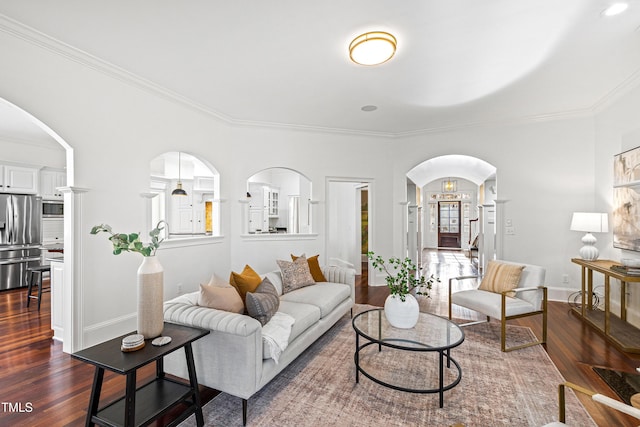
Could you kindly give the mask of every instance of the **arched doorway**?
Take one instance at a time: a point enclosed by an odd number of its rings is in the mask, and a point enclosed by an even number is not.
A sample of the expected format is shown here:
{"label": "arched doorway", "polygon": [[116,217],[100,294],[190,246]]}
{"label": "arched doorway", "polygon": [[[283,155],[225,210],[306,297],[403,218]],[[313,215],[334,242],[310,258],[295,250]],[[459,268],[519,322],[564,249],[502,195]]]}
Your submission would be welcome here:
{"label": "arched doorway", "polygon": [[[78,341],[81,335],[79,330],[81,323],[76,320],[82,315],[78,287],[80,286],[75,277],[74,263],[77,255],[74,249],[75,233],[75,198],[77,189],[74,188],[74,152],[72,147],[60,136],[47,125],[20,107],[0,97],[0,134],[9,140],[6,144],[13,145],[13,154],[6,150],[2,159],[19,163],[32,164],[39,162],[38,157],[49,157],[35,155],[24,160],[15,156],[32,154],[39,149],[46,149],[47,145],[53,146],[57,149],[61,147],[64,153],[59,166],[65,171],[66,185],[62,190],[64,207],[63,234],[64,238],[64,263],[61,263],[62,289],[55,289],[58,296],[54,305],[52,297],[52,327],[54,331],[54,337],[63,340],[63,352],[72,352],[79,348]],[[55,322],[59,322],[59,330],[54,324],[54,316]]]}
{"label": "arched doorway", "polygon": [[[415,209],[408,209],[408,255],[418,263],[423,249],[447,248],[467,251],[471,257],[470,247],[479,247],[479,263],[482,267],[485,258],[493,258],[496,249],[494,245],[495,239],[488,237],[495,235],[495,201],[497,197],[497,168],[482,159],[464,155],[445,155],[423,161],[407,172],[408,189],[415,188],[416,195],[408,194],[407,200],[415,200]],[[418,217],[412,220],[411,216],[412,212],[419,212]],[[412,247],[412,240],[417,243]]]}

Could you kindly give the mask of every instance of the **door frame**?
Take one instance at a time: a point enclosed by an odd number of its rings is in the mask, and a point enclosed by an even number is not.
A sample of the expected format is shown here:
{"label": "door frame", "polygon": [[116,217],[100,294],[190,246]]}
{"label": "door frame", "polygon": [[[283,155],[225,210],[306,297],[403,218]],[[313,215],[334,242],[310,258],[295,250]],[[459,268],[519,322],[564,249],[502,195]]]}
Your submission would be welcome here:
{"label": "door frame", "polygon": [[[375,235],[375,229],[372,227],[374,214],[374,187],[375,183],[373,178],[341,177],[326,177],[325,181],[326,203],[327,205],[325,223],[326,230],[325,237],[325,259],[329,262],[334,255],[331,252],[330,242],[331,230],[336,227],[341,218],[332,216],[333,201],[336,200],[332,195],[332,184],[340,183],[345,184],[352,183],[354,188],[353,195],[353,204],[356,218],[348,219],[355,222],[355,230],[352,236],[354,245],[357,249],[357,254],[349,254],[349,259],[358,261],[353,263],[357,273],[362,274],[361,269],[361,232],[361,221],[360,210],[356,208],[361,204],[358,197],[362,187],[368,187],[368,242],[369,247],[374,247]],[[371,284],[373,279],[374,273],[372,266],[368,262],[368,283]]]}

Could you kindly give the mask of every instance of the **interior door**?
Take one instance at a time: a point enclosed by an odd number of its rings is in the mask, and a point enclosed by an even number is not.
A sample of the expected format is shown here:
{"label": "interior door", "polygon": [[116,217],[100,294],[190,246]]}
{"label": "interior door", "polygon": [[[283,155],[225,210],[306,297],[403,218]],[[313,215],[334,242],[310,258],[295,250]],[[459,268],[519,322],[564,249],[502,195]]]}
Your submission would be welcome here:
{"label": "interior door", "polygon": [[438,203],[438,247],[447,248],[461,248],[460,208],[460,202],[456,201],[442,201]]}

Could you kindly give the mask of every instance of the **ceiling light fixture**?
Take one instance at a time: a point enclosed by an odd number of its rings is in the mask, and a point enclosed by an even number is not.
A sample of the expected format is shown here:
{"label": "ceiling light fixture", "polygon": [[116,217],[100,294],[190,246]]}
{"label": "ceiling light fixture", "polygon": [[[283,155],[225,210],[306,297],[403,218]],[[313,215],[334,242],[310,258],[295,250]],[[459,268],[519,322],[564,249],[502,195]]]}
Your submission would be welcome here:
{"label": "ceiling light fixture", "polygon": [[613,3],[602,12],[602,15],[608,17],[617,15],[625,11],[629,7],[628,3],[620,2],[618,3]]}
{"label": "ceiling light fixture", "polygon": [[182,188],[181,175],[181,152],[179,152],[179,178],[177,184],[176,189],[173,190],[171,194],[174,196],[187,196],[187,195],[186,191]]}
{"label": "ceiling light fixture", "polygon": [[374,105],[366,105],[362,107],[361,106],[361,110],[365,112],[371,112],[377,110],[378,107]]}
{"label": "ceiling light fixture", "polygon": [[355,38],[350,44],[349,49],[350,59],[357,64],[370,66],[384,63],[393,57],[396,51],[397,41],[395,37],[389,33],[380,31],[365,33]]}

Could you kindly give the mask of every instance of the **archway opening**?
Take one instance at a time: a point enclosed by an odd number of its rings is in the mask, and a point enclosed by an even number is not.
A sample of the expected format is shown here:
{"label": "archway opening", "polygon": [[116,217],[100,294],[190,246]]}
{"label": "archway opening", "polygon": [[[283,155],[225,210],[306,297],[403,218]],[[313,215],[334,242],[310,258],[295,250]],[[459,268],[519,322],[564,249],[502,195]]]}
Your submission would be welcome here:
{"label": "archway opening", "polygon": [[407,200],[409,201],[407,213],[407,253],[416,263],[421,263],[421,254],[424,249],[433,249],[444,248],[464,251],[482,267],[486,259],[493,259],[495,252],[495,209],[494,202],[497,198],[497,167],[479,158],[463,155],[446,155],[423,161],[407,172]]}

